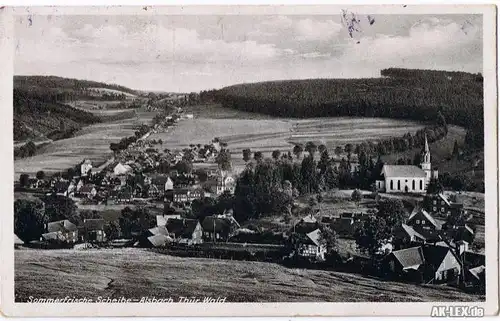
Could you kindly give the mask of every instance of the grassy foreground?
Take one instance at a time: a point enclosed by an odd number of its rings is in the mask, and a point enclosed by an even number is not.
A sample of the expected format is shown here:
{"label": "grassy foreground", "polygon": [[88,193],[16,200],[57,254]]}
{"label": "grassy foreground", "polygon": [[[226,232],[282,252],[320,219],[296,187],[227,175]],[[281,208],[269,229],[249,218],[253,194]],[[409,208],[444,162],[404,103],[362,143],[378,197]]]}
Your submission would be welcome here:
{"label": "grassy foreground", "polygon": [[145,250],[129,248],[125,249],[93,250],[15,250],[15,289],[16,301],[27,301],[30,295],[36,298],[63,298],[67,296],[74,298],[94,298],[102,297],[139,299],[144,296],[163,298],[173,297],[174,302],[181,296],[194,296],[202,299],[207,296],[216,297],[227,297],[226,302],[358,302],[375,301],[379,302],[466,301],[483,301],[485,296],[470,295],[446,286],[423,286],[394,282],[389,282],[354,274],[329,271],[286,268],[277,264],[255,262],[173,257],[150,252]]}

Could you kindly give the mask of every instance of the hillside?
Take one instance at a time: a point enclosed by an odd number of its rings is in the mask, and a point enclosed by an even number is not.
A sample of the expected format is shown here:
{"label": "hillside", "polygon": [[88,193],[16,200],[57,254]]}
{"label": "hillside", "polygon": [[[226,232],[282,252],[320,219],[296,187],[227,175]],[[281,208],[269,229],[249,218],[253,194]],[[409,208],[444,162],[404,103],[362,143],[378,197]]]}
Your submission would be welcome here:
{"label": "hillside", "polygon": [[101,121],[100,117],[80,109],[73,108],[66,104],[80,99],[99,100],[123,100],[136,94],[134,90],[122,86],[91,81],[65,78],[52,76],[14,76],[14,99],[13,103],[14,115],[14,140],[17,141],[50,139],[55,140],[68,137],[81,127]]}
{"label": "hillside", "polygon": [[441,111],[448,123],[474,129],[483,128],[483,84],[481,75],[458,72],[398,69],[382,69],[380,78],[358,79],[312,79],[279,81],[234,85],[210,93],[215,101],[222,103],[225,107],[277,116],[300,118],[334,116],[352,116],[383,117],[427,121],[435,119],[437,112]]}
{"label": "hillside", "polygon": [[427,302],[437,301],[448,302],[454,301],[469,302],[484,301],[484,296],[468,294],[452,287],[435,285],[418,285],[380,280],[376,278],[355,274],[320,270],[289,268],[272,263],[194,258],[185,258],[169,256],[134,248],[121,249],[76,251],[72,250],[15,250],[15,302],[26,302],[30,296],[37,298],[64,297],[96,299],[100,296],[115,298],[124,297],[138,300],[146,296],[164,299],[171,297],[175,300],[180,296],[194,296],[202,299],[206,296],[226,298],[227,302]]}
{"label": "hillside", "polygon": [[64,91],[78,91],[95,88],[102,89],[107,89],[134,95],[138,94],[135,90],[122,86],[114,84],[109,84],[100,82],[52,76],[14,76],[14,88],[26,88],[33,89],[39,87],[39,88],[56,90],[61,92]]}

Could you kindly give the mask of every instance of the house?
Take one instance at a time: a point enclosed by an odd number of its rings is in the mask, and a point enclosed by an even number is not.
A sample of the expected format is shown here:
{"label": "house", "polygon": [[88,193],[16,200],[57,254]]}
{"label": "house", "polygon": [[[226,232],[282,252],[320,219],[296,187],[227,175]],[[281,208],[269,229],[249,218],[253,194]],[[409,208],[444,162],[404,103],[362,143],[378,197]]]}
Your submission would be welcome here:
{"label": "house", "polygon": [[129,202],[132,200],[133,194],[131,188],[125,187],[117,191],[116,199],[120,202]]}
{"label": "house", "polygon": [[155,199],[159,199],[163,197],[164,195],[164,191],[160,189],[155,185],[150,185],[147,190],[147,194],[148,198]]}
{"label": "house", "polygon": [[355,219],[352,217],[339,217],[333,221],[332,225],[331,225],[333,230],[341,236],[345,237],[352,236],[354,235],[355,229],[357,225],[355,223]]}
{"label": "house", "polygon": [[77,193],[78,196],[83,197],[92,198],[96,196],[97,192],[97,190],[93,184],[87,184],[80,188]]}
{"label": "house", "polygon": [[175,203],[188,203],[194,200],[195,199],[199,199],[203,198],[205,194],[202,190],[198,189],[190,190],[192,189],[183,188],[179,188],[181,189],[175,189],[172,191],[167,191],[166,194],[166,198],[169,200],[173,201]]}
{"label": "house", "polygon": [[437,215],[446,216],[459,214],[465,211],[462,203],[451,202],[444,194],[441,193],[437,194],[430,194],[424,196],[423,204],[423,208],[427,211],[433,215]]}
{"label": "house", "polygon": [[198,220],[194,219],[168,219],[167,222],[166,228],[169,234],[177,243],[188,244],[199,244],[203,242],[203,230],[201,225]]}
{"label": "house", "polygon": [[425,193],[428,185],[431,178],[438,178],[438,174],[437,170],[431,171],[431,156],[426,135],[425,137],[425,143],[421,155],[422,162],[421,162],[420,167],[413,165],[384,165],[382,169],[381,176],[382,179],[376,180],[375,185],[377,191],[389,193],[417,193],[421,194]]}
{"label": "house", "polygon": [[28,187],[32,189],[38,189],[43,187],[44,183],[44,181],[37,178],[30,178],[28,181]]}
{"label": "house", "polygon": [[230,176],[226,174],[224,175],[218,176],[216,180],[216,194],[219,195],[227,191],[231,194],[234,194],[236,183],[235,179],[231,176]]}
{"label": "house", "polygon": [[83,238],[86,242],[95,243],[101,243],[106,241],[106,235],[104,230],[105,222],[103,219],[84,219],[83,225],[84,229],[84,233]]}
{"label": "house", "polygon": [[169,235],[169,231],[167,229],[165,225],[160,225],[162,226],[157,226],[152,228],[148,230],[151,235],[163,235],[167,236]]}
{"label": "house", "polygon": [[156,215],[156,218],[157,226],[166,226],[168,220],[171,219],[180,219],[181,217],[181,216],[177,214],[172,214],[174,215]]}
{"label": "house", "polygon": [[446,246],[430,245],[423,246],[426,267],[430,272],[429,278],[434,283],[442,283],[455,280],[460,275],[461,267],[459,259],[450,247]]}
{"label": "house", "polygon": [[293,233],[304,234],[311,232],[319,228],[319,224],[313,215],[312,213],[302,218],[289,230],[289,234]]}
{"label": "house", "polygon": [[114,175],[119,176],[125,175],[133,171],[133,170],[130,165],[125,165],[120,162],[113,168],[113,171]]}
{"label": "house", "polygon": [[213,242],[220,241],[227,241],[233,234],[240,227],[238,222],[231,216],[220,216],[214,215],[205,217],[202,223],[203,233],[204,240]]}
{"label": "house", "polygon": [[386,274],[394,278],[423,282],[422,267],[425,261],[422,247],[418,246],[399,250],[391,252],[390,254],[386,256],[383,263]]}
{"label": "house", "polygon": [[167,244],[173,242],[173,240],[170,236],[161,234],[158,234],[154,235],[147,237],[147,239],[150,244],[150,246],[155,247],[165,247],[166,245]]}
{"label": "house", "polygon": [[49,242],[64,243],[73,244],[78,242],[78,229],[76,225],[72,223],[68,220],[61,220],[59,221],[51,222],[46,225],[46,233],[42,234],[42,239]]}
{"label": "house", "polygon": [[475,288],[483,292],[484,292],[485,288],[485,265],[481,265],[476,267],[468,269],[466,272],[465,279],[466,282]]}
{"label": "house", "polygon": [[149,184],[154,185],[158,188],[159,192],[160,191],[164,194],[165,191],[172,190],[174,189],[174,184],[172,180],[169,176],[163,175],[156,175],[156,176],[150,178],[151,183]]}
{"label": "house", "polygon": [[415,207],[407,221],[406,225],[410,226],[428,240],[439,239],[439,232],[441,229],[441,224],[436,220],[426,211],[424,209]]}
{"label": "house", "polygon": [[324,261],[326,252],[326,247],[321,244],[321,236],[320,238],[321,233],[319,229],[317,229],[308,233],[300,240],[298,245],[297,252],[298,256],[301,257],[311,259],[317,261]]}
{"label": "house", "polygon": [[87,159],[86,158],[80,166],[80,172],[82,177],[85,177],[90,175],[92,171],[92,162],[89,160]]}
{"label": "house", "polygon": [[408,248],[391,252],[384,260],[384,267],[387,273],[395,277],[420,282],[431,283],[443,283],[453,281],[460,275],[461,267],[459,260],[453,252],[448,246],[428,245]]}
{"label": "house", "polygon": [[73,197],[74,195],[75,186],[72,182],[66,181],[57,181],[54,185],[53,190],[57,195],[69,197]]}
{"label": "house", "polygon": [[393,243],[398,247],[405,247],[408,245],[419,244],[423,244],[426,242],[426,238],[424,236],[413,229],[413,227],[403,223],[393,231]]}

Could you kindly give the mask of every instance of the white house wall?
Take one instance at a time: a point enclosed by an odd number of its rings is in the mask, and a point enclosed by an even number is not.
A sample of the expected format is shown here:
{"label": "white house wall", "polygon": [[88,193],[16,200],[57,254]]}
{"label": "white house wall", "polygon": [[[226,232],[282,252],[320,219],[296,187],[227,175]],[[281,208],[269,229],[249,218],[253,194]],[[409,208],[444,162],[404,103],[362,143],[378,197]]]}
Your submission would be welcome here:
{"label": "white house wall", "polygon": [[[391,177],[385,179],[385,190],[387,193],[406,192],[405,186],[408,187],[408,192],[415,193],[425,193],[426,189],[426,178],[424,177],[419,178],[397,177]],[[413,188],[413,182],[415,182],[415,188]],[[391,189],[391,180],[393,184]],[[399,188],[398,187],[398,182],[400,183]]]}

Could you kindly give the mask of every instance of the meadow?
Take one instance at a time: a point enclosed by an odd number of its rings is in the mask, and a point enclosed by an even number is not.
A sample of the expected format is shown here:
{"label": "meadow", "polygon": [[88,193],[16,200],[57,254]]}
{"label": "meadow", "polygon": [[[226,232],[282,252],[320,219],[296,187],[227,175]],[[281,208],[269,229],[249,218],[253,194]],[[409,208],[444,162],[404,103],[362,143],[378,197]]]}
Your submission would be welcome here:
{"label": "meadow", "polygon": [[425,126],[421,123],[410,121],[374,118],[339,117],[306,119],[286,118],[265,118],[247,119],[243,114],[239,117],[233,112],[234,118],[227,118],[226,109],[215,109],[212,115],[205,112],[199,113],[202,117],[189,120],[182,120],[174,127],[165,132],[153,134],[148,139],[162,139],[164,145],[171,149],[180,149],[185,148],[191,144],[206,144],[216,137],[227,143],[232,155],[233,165],[238,172],[245,164],[242,158],[242,150],[248,148],[253,152],[260,151],[267,157],[271,157],[272,151],[277,150],[284,152],[292,151],[294,144],[304,144],[309,141],[327,146],[331,154],[336,146],[344,147],[348,143],[356,144],[363,141],[389,137],[400,136],[408,132],[414,132]]}
{"label": "meadow", "polygon": [[227,297],[226,302],[378,302],[484,301],[484,296],[467,294],[451,287],[443,285],[417,285],[388,281],[357,274],[322,270],[287,268],[278,264],[257,262],[175,257],[156,253],[141,249],[127,248],[128,249],[56,250],[15,250],[15,301],[26,301],[30,296],[42,298],[69,297],[80,298],[84,297],[96,299],[100,296],[115,298],[123,296],[127,298],[138,299],[144,296],[163,298],[185,296],[207,297]]}
{"label": "meadow", "polygon": [[110,143],[117,142],[124,137],[133,135],[137,127],[144,123],[149,122],[154,116],[155,112],[137,112],[136,117],[112,122],[94,124],[83,128],[79,131],[71,138],[55,141],[40,148],[36,156],[20,159],[15,161],[15,175],[16,179],[21,173],[27,173],[33,175],[40,170],[50,173],[64,170],[77,164],[87,158],[96,163],[100,163],[105,161],[113,154],[109,148]]}

